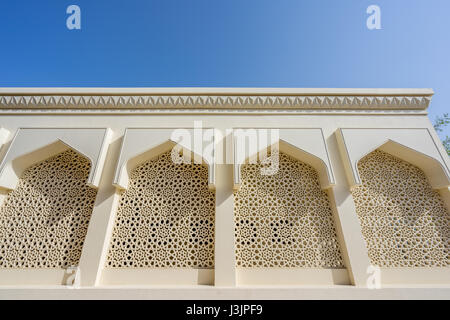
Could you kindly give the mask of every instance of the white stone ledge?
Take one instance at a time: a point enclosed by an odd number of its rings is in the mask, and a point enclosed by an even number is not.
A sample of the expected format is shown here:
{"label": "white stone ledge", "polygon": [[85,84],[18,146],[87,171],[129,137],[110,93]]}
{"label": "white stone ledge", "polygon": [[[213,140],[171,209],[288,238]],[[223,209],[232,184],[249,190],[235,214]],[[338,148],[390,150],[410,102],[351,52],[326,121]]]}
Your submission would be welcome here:
{"label": "white stone ledge", "polygon": [[102,285],[120,285],[124,286],[137,285],[149,285],[153,286],[158,285],[171,285],[179,287],[189,285],[213,285],[214,281],[214,269],[180,268],[103,268],[100,283]]}
{"label": "white stone ledge", "polygon": [[403,267],[382,267],[380,270],[380,275],[381,283],[387,285],[435,285],[445,285],[450,286],[450,267],[415,267],[411,268]]}
{"label": "white stone ledge", "polygon": [[182,288],[175,288],[167,286],[150,287],[140,286],[127,286],[87,288],[72,289],[62,286],[36,287],[29,286],[20,288],[14,287],[0,287],[0,300],[32,299],[53,299],[57,300],[80,299],[112,299],[179,300],[229,300],[233,299],[246,300],[329,300],[333,299],[346,300],[356,299],[363,300],[373,300],[398,299],[402,300],[421,299],[433,299],[446,300],[450,299],[450,286],[437,286],[431,287],[419,286],[383,287],[379,289],[371,289],[348,286],[320,286],[316,287],[306,286],[289,287],[285,286],[259,286],[232,288],[219,288],[208,286],[186,286]]}
{"label": "white stone ledge", "polygon": [[58,268],[19,268],[15,269],[1,268],[0,271],[0,287],[11,286],[37,286],[64,285],[71,273],[68,269]]}
{"label": "white stone ledge", "polygon": [[314,286],[321,285],[350,285],[350,281],[347,269],[343,268],[270,268],[237,268],[236,270],[237,286],[245,286],[260,285],[265,286],[270,285],[274,286],[289,285],[310,285]]}

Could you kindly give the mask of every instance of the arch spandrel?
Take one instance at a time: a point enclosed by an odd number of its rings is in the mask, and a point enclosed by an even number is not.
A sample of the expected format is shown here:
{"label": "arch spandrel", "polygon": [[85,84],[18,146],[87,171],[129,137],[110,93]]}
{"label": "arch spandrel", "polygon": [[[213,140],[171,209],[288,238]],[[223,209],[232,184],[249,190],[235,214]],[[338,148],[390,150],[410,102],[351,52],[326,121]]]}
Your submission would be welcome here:
{"label": "arch spandrel", "polygon": [[312,166],[318,172],[320,184],[322,189],[326,189],[332,187],[335,183],[335,179],[323,134],[321,129],[312,128],[308,129],[255,129],[258,130],[277,130],[279,136],[275,138],[272,135],[269,140],[258,139],[257,147],[248,146],[251,151],[247,158],[236,154],[243,151],[243,146],[239,144],[239,140],[235,130],[233,138],[235,158],[234,169],[234,185],[235,189],[239,188],[241,181],[241,166],[247,162],[254,160],[261,154],[265,154],[268,149],[279,148],[279,151],[289,155]]}
{"label": "arch spandrel", "polygon": [[[114,185],[121,189],[127,189],[130,172],[139,164],[168,151],[175,147],[184,154],[189,153],[194,160],[200,160],[208,165],[208,180],[210,188],[214,188],[215,182],[214,149],[210,159],[206,159],[198,154],[202,152],[194,152],[190,141],[183,140],[179,141],[174,141],[173,134],[175,129],[161,129],[139,128],[127,128],[122,143],[120,154],[115,173]],[[185,131],[193,137],[193,129],[180,129]],[[209,142],[202,141],[202,145],[203,151]]]}
{"label": "arch spandrel", "polygon": [[420,168],[424,171],[431,185],[435,189],[440,189],[450,187],[450,178],[449,161],[447,156],[442,154],[437,146],[430,133],[427,128],[419,129],[353,129],[343,128],[336,132],[339,147],[341,155],[344,159],[344,166],[351,189],[361,184],[361,179],[358,170],[358,162],[373,151],[378,149],[397,157]]}
{"label": "arch spandrel", "polygon": [[91,170],[87,182],[87,184],[93,187],[98,187],[108,146],[112,135],[111,129],[103,128],[20,128],[12,140],[0,167],[0,187],[9,190],[14,189],[23,171],[32,165],[55,155],[66,150],[71,149],[87,158],[91,163]]}

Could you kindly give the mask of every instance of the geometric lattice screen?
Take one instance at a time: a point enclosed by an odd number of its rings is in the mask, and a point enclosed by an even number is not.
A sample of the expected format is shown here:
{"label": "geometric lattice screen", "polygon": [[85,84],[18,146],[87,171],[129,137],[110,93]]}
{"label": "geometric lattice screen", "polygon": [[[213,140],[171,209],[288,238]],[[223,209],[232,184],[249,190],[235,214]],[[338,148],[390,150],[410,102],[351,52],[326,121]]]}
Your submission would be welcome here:
{"label": "geometric lattice screen", "polygon": [[283,268],[298,267],[321,268],[339,268],[344,267],[329,201],[327,194],[320,187],[318,174],[312,167],[285,154],[279,153],[279,168],[275,175],[266,175],[260,174],[264,164],[246,164],[241,167],[241,186],[235,193],[235,228],[236,262],[237,267],[274,267]]}
{"label": "geometric lattice screen", "polygon": [[372,264],[382,267],[450,267],[450,215],[438,192],[432,189],[423,172],[418,168],[389,154],[376,150],[359,161],[358,167],[362,183],[352,191],[358,217],[360,221],[370,260]]}
{"label": "geometric lattice screen", "polygon": [[119,268],[165,268],[169,267],[178,268],[214,268],[214,231],[215,209],[215,192],[208,189],[208,166],[200,164],[176,164],[172,162],[171,155],[169,151],[136,167],[130,174],[128,187],[122,194],[118,208],[110,246],[107,258],[106,267]]}
{"label": "geometric lattice screen", "polygon": [[89,161],[72,150],[68,150],[32,166],[25,170],[19,180],[17,187],[7,195],[0,209],[0,268],[62,268],[78,264],[94,204],[97,191],[86,185],[91,165]]}

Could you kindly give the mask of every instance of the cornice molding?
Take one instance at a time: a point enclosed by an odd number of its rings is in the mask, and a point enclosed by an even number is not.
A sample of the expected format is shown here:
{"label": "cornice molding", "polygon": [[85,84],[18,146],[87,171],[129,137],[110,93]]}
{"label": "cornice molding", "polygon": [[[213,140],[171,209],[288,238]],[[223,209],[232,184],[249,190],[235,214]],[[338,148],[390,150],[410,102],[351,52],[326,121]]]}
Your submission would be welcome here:
{"label": "cornice molding", "polygon": [[[18,110],[23,109],[65,109],[69,110],[74,109],[80,110],[87,109],[115,110],[128,109],[178,109],[211,109],[221,110],[250,109],[303,110],[307,109],[318,110],[424,110],[428,108],[433,92],[427,89],[322,89],[322,94],[315,94],[320,89],[303,89],[296,92],[292,89],[267,89],[267,94],[263,94],[264,89],[234,89],[222,90],[210,88],[211,94],[205,93],[207,89],[197,89],[189,92],[187,88],[180,88],[178,95],[176,89],[158,90],[168,94],[162,94],[150,89],[137,91],[121,89],[96,89],[86,90],[83,94],[81,89],[50,90],[42,88],[42,94],[39,94],[39,88],[24,90],[2,88],[0,92],[0,109]],[[198,95],[194,92],[203,92]],[[351,94],[352,90],[356,93]]]}

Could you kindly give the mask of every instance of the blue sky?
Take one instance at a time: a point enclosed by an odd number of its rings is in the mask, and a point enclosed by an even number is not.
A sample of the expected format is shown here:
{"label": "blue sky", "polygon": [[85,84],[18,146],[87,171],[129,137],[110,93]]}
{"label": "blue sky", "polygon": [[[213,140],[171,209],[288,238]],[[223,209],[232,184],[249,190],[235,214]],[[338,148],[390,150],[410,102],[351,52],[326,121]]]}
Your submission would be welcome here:
{"label": "blue sky", "polygon": [[[89,0],[53,1],[17,0],[0,2],[0,86],[58,86],[143,87],[164,86],[277,87],[408,87],[433,88],[436,92],[430,110],[430,118],[450,110],[450,36],[450,0],[271,0],[193,0],[187,1],[157,0]],[[66,26],[66,7],[75,3],[81,8],[82,30],[68,30]],[[368,30],[366,26],[366,9],[371,3],[381,7],[381,30]]]}

